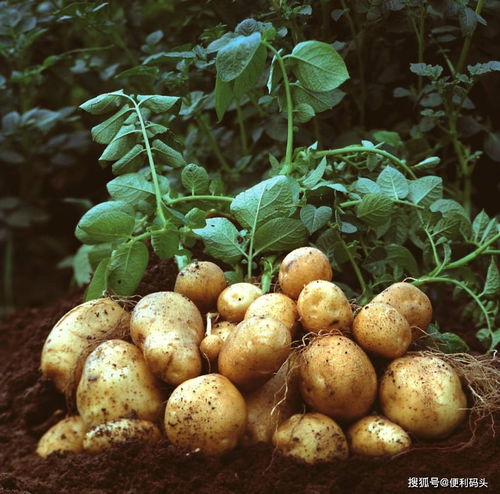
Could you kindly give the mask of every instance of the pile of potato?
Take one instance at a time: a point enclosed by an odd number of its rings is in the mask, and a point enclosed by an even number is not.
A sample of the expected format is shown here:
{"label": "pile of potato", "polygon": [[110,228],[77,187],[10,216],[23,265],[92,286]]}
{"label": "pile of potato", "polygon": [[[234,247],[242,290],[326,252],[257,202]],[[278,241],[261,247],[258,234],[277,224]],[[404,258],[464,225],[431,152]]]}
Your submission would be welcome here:
{"label": "pile of potato", "polygon": [[[43,457],[56,450],[97,452],[130,439],[154,442],[166,435],[172,443],[189,451],[218,456],[241,444],[270,441],[283,453],[310,463],[348,458],[349,453],[372,456],[397,454],[410,448],[411,438],[438,439],[448,436],[465,418],[467,402],[458,376],[451,366],[439,358],[406,353],[413,341],[426,331],[433,314],[428,296],[409,283],[396,283],[379,294],[369,303],[355,312],[342,290],[332,282],[333,273],[327,257],[317,249],[305,246],[288,253],[281,265],[278,278],[281,292],[264,294],[255,284],[239,283],[228,286],[222,270],[211,262],[194,262],[179,273],[173,292],[156,292],[143,297],[129,313],[109,297],[96,300],[75,307],[56,324],[42,349],[41,370],[66,396],[76,396],[77,415],[66,418],[50,429],[40,440],[37,451]],[[377,362],[379,378],[372,362]]]}

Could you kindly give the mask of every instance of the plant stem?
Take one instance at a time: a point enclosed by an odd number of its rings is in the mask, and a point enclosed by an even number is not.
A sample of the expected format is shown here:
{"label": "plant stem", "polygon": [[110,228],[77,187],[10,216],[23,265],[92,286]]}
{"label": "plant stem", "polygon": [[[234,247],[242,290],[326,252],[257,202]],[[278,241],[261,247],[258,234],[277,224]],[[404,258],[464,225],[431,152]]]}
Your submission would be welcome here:
{"label": "plant stem", "polygon": [[362,295],[367,291],[366,283],[359,267],[347,246],[344,241],[337,228],[335,228],[335,233],[343,248],[346,253],[351,264],[353,268],[359,283],[361,290]]}
{"label": "plant stem", "polygon": [[454,269],[462,266],[467,264],[474,259],[486,251],[488,247],[500,238],[500,233],[498,233],[490,239],[472,252],[456,261],[450,263],[446,265],[446,269]]}
{"label": "plant stem", "polygon": [[[465,40],[457,63],[455,69],[455,73],[462,73],[464,69],[468,56],[469,51],[474,33],[475,33],[475,29],[467,35]],[[483,7],[484,0],[478,0],[475,11],[476,15],[480,15]]]}
{"label": "plant stem", "polygon": [[[399,204],[400,204],[413,207],[417,209],[424,209],[424,207],[410,202],[408,201],[396,199],[392,199],[392,202]],[[346,201],[339,204],[339,206],[343,208],[347,207],[354,206],[362,202],[362,201],[363,200],[360,199],[356,200]]]}
{"label": "plant stem", "polygon": [[242,112],[239,97],[236,100],[237,119],[239,126],[240,134],[240,138],[242,149],[242,154],[247,156],[248,152],[248,142],[247,135]]}
{"label": "plant stem", "polygon": [[203,115],[196,115],[196,120],[203,131],[213,152],[218,160],[222,168],[227,172],[231,172],[231,168],[223,155],[219,146],[207,124]]}
{"label": "plant stem", "polygon": [[210,200],[217,201],[232,202],[234,198],[233,197],[225,196],[202,195],[193,195],[191,196],[181,197],[174,199],[169,200],[168,203],[169,205],[196,200]]}

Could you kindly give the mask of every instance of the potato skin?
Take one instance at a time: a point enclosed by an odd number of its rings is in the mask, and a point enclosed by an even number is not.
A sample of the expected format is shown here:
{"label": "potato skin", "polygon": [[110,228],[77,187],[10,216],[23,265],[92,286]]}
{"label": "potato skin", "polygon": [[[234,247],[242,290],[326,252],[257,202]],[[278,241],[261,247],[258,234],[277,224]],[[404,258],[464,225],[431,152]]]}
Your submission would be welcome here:
{"label": "potato skin", "polygon": [[358,455],[367,456],[393,456],[409,449],[411,445],[411,439],[407,432],[402,428],[384,417],[374,415],[365,417],[351,425],[347,432],[351,452]]}
{"label": "potato skin", "polygon": [[392,359],[400,357],[405,353],[412,341],[412,333],[409,324],[405,317],[389,304],[383,303],[371,303],[364,306],[357,314],[353,323],[352,330],[354,337],[359,345],[365,350],[374,353],[383,357]]}
{"label": "potato skin", "polygon": [[452,367],[438,357],[411,355],[394,360],[388,367],[381,380],[379,394],[380,404],[385,415],[391,420],[418,438],[431,439],[437,439],[446,437],[463,421],[466,415],[467,400],[461,386],[460,379]]}
{"label": "potato skin", "polygon": [[214,263],[207,261],[200,261],[189,264],[178,273],[173,291],[186,296],[198,307],[201,312],[205,312],[214,307],[220,294],[227,286],[227,281],[221,268]]}
{"label": "potato skin", "polygon": [[331,331],[335,329],[343,329],[351,327],[353,320],[353,314],[349,301],[341,289],[333,283],[322,280],[317,280],[311,282],[304,287],[300,294],[297,302],[297,306],[302,326],[308,331],[317,333],[320,331]]}
{"label": "potato skin", "polygon": [[36,453],[41,457],[45,458],[54,451],[69,451],[77,453],[83,451],[83,443],[85,432],[85,427],[81,416],[71,416],[63,419],[50,428],[40,439],[37,446]]}
{"label": "potato skin", "polygon": [[233,323],[238,323],[242,321],[248,308],[253,301],[262,295],[261,289],[256,286],[249,283],[236,283],[225,288],[220,294],[217,300],[217,309],[223,319]]}
{"label": "potato skin", "polygon": [[337,420],[352,421],[367,414],[376,396],[377,388],[377,380],[375,371],[368,357],[356,343],[346,337],[334,335],[316,337],[301,353],[302,361],[300,368],[300,390],[305,402],[314,409]]}
{"label": "potato skin", "polygon": [[372,303],[376,303],[381,302],[389,304],[399,311],[407,320],[412,330],[412,338],[414,340],[421,336],[427,329],[432,319],[432,305],[426,294],[412,284],[404,282],[399,282],[391,285],[375,297],[373,298]]}
{"label": "potato skin", "polygon": [[218,368],[220,373],[228,378],[239,388],[247,390],[254,389],[269,379],[280,367],[291,352],[291,336],[287,326],[275,319],[254,317],[245,320],[238,324],[223,345],[219,355]]}
{"label": "potato skin", "polygon": [[164,416],[165,428],[168,439],[175,445],[192,451],[199,450],[206,455],[220,455],[234,448],[237,444],[245,430],[247,415],[246,405],[243,397],[236,387],[224,376],[215,373],[200,376],[186,381],[180,385],[173,391],[168,400]]}
{"label": "potato skin", "polygon": [[310,247],[303,247],[294,250],[285,256],[281,264],[279,272],[279,283],[283,293],[296,300],[304,286],[315,280],[333,281],[333,272],[328,258],[323,252],[316,248]]}
{"label": "potato skin", "polygon": [[158,427],[153,423],[145,420],[122,418],[98,425],[87,432],[83,440],[83,448],[86,452],[94,454],[110,448],[114,445],[131,441],[141,441],[151,443],[161,440],[162,435]]}
{"label": "potato skin", "polygon": [[310,464],[335,460],[336,459],[343,460],[347,459],[349,452],[346,438],[340,426],[328,416],[320,413],[308,413],[306,414],[295,414],[282,424],[273,435],[273,444],[284,454],[304,461]]}
{"label": "potato skin", "polygon": [[236,326],[232,323],[227,321],[222,321],[216,324],[215,324],[210,333],[200,342],[200,350],[203,355],[211,361],[216,361],[224,342]]}
{"label": "potato skin", "polygon": [[118,338],[128,333],[130,315],[117,303],[109,298],[100,298],[79,305],[68,312],[57,322],[49,334],[42,350],[41,361],[41,373],[53,381],[58,390],[66,394],[72,394],[79,382],[83,365],[87,356],[98,344],[107,339]]}
{"label": "potato skin", "polygon": [[148,420],[153,422],[159,420],[163,407],[163,393],[159,390],[157,381],[147,367],[142,354],[139,349],[132,344],[121,340],[110,340],[101,344],[88,356],[77,391],[77,407],[87,429],[112,420],[122,418],[138,418]]}

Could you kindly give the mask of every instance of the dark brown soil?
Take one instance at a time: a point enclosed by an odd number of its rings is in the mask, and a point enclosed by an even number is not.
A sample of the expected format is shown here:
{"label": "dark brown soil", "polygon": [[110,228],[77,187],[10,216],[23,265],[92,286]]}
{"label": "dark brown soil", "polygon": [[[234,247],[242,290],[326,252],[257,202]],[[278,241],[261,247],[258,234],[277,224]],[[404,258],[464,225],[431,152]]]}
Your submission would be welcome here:
{"label": "dark brown soil", "polygon": [[[53,454],[45,461],[34,454],[38,438],[52,425],[65,415],[66,406],[63,398],[50,383],[42,378],[38,370],[41,348],[48,333],[59,317],[81,301],[81,292],[76,292],[51,307],[24,311],[15,315],[0,328],[0,493],[62,494],[105,494],[256,493],[262,494],[291,493],[399,493],[408,491],[461,492],[475,491],[474,487],[408,488],[409,478],[438,479],[485,479],[489,487],[479,488],[479,492],[500,492],[500,461],[498,433],[496,438],[488,421],[480,425],[473,445],[461,450],[446,450],[442,448],[470,440],[470,430],[465,426],[445,442],[435,445],[417,444],[411,452],[391,460],[351,458],[347,461],[313,466],[301,464],[274,452],[269,445],[261,444],[254,447],[238,449],[219,459],[207,459],[197,455],[189,455],[175,448],[166,440],[153,446],[131,443],[93,456],[85,454]],[[174,270],[169,262],[159,262],[150,269],[138,292],[142,294],[172,288]]]}

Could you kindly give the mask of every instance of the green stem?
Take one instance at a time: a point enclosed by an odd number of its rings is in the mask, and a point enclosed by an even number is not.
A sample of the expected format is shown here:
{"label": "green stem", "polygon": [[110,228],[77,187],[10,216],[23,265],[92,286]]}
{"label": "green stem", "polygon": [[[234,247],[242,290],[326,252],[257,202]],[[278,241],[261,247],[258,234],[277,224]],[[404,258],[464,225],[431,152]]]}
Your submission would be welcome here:
{"label": "green stem", "polygon": [[458,260],[453,262],[446,265],[446,269],[454,269],[462,266],[467,264],[474,259],[486,251],[488,247],[500,238],[500,233],[498,233],[490,239],[472,252]]}
{"label": "green stem", "polygon": [[236,100],[237,119],[239,127],[242,150],[243,155],[248,155],[248,142],[246,130],[244,123],[243,112],[242,114],[239,97]]}
{"label": "green stem", "polygon": [[[464,69],[467,59],[473,36],[474,36],[475,29],[469,34],[468,34],[465,40],[455,69],[455,73],[462,73]],[[484,4],[484,0],[478,0],[475,11],[476,15],[480,15]]]}
{"label": "green stem", "polygon": [[346,253],[351,264],[353,268],[359,283],[361,290],[362,295],[366,293],[367,288],[366,283],[359,267],[347,246],[344,241],[337,228],[335,228],[335,233],[343,248]]}
{"label": "green stem", "polygon": [[181,197],[174,199],[169,200],[168,203],[170,205],[185,202],[197,200],[210,200],[217,201],[232,202],[234,198],[233,197],[225,196],[202,195],[193,195],[191,196]]}
{"label": "green stem", "polygon": [[[413,208],[420,209],[425,209],[424,207],[410,202],[408,201],[396,199],[392,199],[392,202],[395,203],[413,207]],[[362,202],[362,201],[363,200],[360,199],[356,200],[346,201],[339,204],[339,206],[343,208],[347,207],[354,206]]]}
{"label": "green stem", "polygon": [[228,174],[231,170],[231,168],[223,155],[219,146],[213,134],[207,124],[203,115],[196,115],[196,120],[203,131],[213,152],[218,160],[221,166]]}

